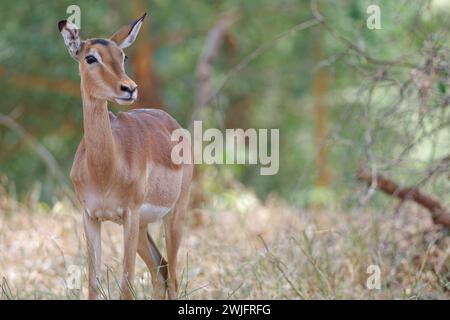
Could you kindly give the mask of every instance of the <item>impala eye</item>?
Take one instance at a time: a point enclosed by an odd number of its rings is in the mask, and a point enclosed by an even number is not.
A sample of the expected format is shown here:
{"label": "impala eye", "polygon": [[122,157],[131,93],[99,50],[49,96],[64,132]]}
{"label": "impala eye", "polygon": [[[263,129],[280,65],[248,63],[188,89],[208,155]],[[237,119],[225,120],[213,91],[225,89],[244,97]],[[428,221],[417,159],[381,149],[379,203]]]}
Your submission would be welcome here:
{"label": "impala eye", "polygon": [[98,61],[94,56],[90,55],[89,55],[85,57],[85,59],[88,64],[92,64],[93,63],[98,62]]}

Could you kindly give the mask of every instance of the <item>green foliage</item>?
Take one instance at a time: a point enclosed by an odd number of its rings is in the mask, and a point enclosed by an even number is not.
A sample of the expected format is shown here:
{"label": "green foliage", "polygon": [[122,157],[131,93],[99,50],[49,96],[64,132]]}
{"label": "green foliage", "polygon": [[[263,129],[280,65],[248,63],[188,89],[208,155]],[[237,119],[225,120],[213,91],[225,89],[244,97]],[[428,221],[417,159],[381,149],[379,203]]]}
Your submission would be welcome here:
{"label": "green foliage", "polygon": [[[368,63],[365,58],[348,49],[344,43],[332,36],[321,26],[316,27],[281,38],[227,82],[217,99],[211,102],[206,126],[224,128],[229,127],[280,128],[280,171],[276,176],[262,177],[257,166],[226,166],[217,169],[221,172],[230,172],[245,184],[254,188],[260,197],[276,192],[296,203],[328,205],[347,194],[345,186],[352,184],[355,167],[362,161],[367,161],[364,136],[368,125],[378,126],[377,116],[383,114],[399,95],[397,89],[374,88],[374,106],[369,111],[357,91],[376,75],[380,65]],[[125,1],[5,1],[1,4],[0,17],[2,28],[0,35],[0,72],[4,71],[0,80],[0,114],[15,114],[16,120],[54,155],[64,171],[68,175],[76,147],[82,134],[82,114],[80,97],[50,90],[44,86],[20,86],[13,76],[25,74],[79,83],[77,64],[68,56],[55,23],[67,16],[66,9],[71,3],[81,6],[82,37],[109,36],[120,26],[134,19],[133,5]],[[154,65],[167,111],[186,127],[193,111],[196,80],[195,68],[208,32],[224,12],[233,12],[240,17],[230,30],[235,46],[224,43],[214,64],[213,85],[218,86],[231,69],[256,48],[273,40],[277,35],[312,17],[309,1],[284,0],[280,1],[189,1],[181,6],[178,1],[144,1],[150,17],[146,26],[155,42]],[[441,45],[448,43],[448,34],[442,29],[448,14],[443,10],[425,6],[426,1],[411,1],[408,5],[395,1],[342,1],[319,1],[321,11],[329,25],[337,32],[373,57],[383,60],[395,59],[403,55],[409,55],[408,60],[419,64],[421,51],[430,34],[441,35]],[[43,200],[52,200],[51,193],[57,186],[41,161],[16,134],[0,126],[0,175],[6,175],[16,183],[19,194],[25,193],[35,179],[45,183]],[[327,188],[316,188],[317,169],[315,165],[317,150],[313,84],[319,61],[314,55],[314,46],[322,40],[324,59],[330,59],[327,69],[330,85],[326,94],[330,137],[327,144],[332,182]],[[403,131],[393,123],[386,123],[373,145],[375,155],[389,157],[401,148]],[[369,4],[379,4],[382,14],[382,30],[369,30],[365,27],[366,9]],[[410,70],[393,67],[387,76],[394,81],[406,81],[410,76]],[[435,87],[444,99],[448,93],[448,77],[442,76]],[[399,103],[398,112],[407,109],[407,105]],[[127,54],[133,59],[134,47]],[[123,109],[112,105],[114,111]]]}

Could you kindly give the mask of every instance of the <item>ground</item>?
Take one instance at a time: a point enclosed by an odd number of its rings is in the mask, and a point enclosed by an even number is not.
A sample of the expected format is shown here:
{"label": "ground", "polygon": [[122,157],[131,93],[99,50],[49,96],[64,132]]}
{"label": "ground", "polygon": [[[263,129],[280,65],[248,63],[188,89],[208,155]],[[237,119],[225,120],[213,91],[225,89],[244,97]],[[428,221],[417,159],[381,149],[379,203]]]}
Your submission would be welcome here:
{"label": "ground", "polygon": [[[263,204],[250,192],[242,191],[234,205],[229,205],[225,196],[213,196],[203,209],[189,212],[185,223],[184,236],[179,256],[180,299],[450,299],[450,241],[440,228],[433,225],[427,212],[413,206],[404,205],[398,212],[361,209],[342,210],[332,209],[295,209],[273,196]],[[80,213],[66,201],[57,202],[51,209],[38,205],[32,208],[20,204],[6,197],[0,197],[0,299],[86,299],[87,293],[85,246]],[[101,286],[102,298],[118,299],[122,251],[122,229],[112,223],[105,223],[103,231],[103,278]],[[151,283],[143,262],[138,257],[135,293],[137,298],[152,299]],[[368,279],[379,266],[381,289],[368,289]],[[160,245],[165,243],[157,225],[149,229]],[[369,265],[376,265],[370,270]]]}

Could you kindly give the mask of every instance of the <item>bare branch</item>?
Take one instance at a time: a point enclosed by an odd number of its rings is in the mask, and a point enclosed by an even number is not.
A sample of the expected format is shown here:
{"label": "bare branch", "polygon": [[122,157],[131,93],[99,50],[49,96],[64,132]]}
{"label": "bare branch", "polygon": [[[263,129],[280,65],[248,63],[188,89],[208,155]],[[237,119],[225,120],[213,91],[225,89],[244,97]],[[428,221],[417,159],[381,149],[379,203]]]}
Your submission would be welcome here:
{"label": "bare branch", "polygon": [[58,182],[63,186],[63,191],[73,203],[76,203],[74,195],[71,191],[64,174],[56,160],[50,152],[41,144],[29,133],[11,117],[7,115],[0,114],[0,125],[2,125],[17,133],[34,151],[43,161],[49,170],[50,174],[55,177]]}
{"label": "bare branch", "polygon": [[0,65],[0,76],[5,77],[9,79],[16,85],[27,89],[32,88],[42,88],[49,91],[55,92],[62,93],[72,96],[80,96],[80,88],[79,84],[67,79],[54,79],[38,75],[28,74],[23,73],[11,72]]}
{"label": "bare branch", "polygon": [[357,172],[357,179],[364,182],[369,186],[373,185],[378,189],[384,193],[398,198],[404,201],[411,201],[415,202],[426,209],[430,212],[434,223],[442,225],[450,229],[450,210],[446,208],[436,199],[430,195],[425,194],[415,187],[402,187],[392,180],[380,174],[373,175],[373,174],[364,169],[360,168]]}
{"label": "bare branch", "polygon": [[322,23],[323,22],[314,18],[298,24],[287,30],[277,35],[276,37],[260,46],[253,51],[249,54],[240,62],[227,72],[222,83],[218,87],[216,91],[207,99],[206,104],[208,103],[217,97],[230,79],[242,70],[249,64],[259,56],[271,48],[280,40],[293,33],[301,31]]}
{"label": "bare branch", "polygon": [[209,32],[203,48],[202,54],[200,55],[196,69],[196,76],[197,80],[195,96],[195,107],[192,115],[192,119],[191,123],[199,116],[200,110],[208,104],[212,89],[211,80],[213,69],[213,62],[218,54],[220,46],[224,39],[226,32],[235,21],[236,17],[230,14],[227,14],[222,16],[214,27]]}

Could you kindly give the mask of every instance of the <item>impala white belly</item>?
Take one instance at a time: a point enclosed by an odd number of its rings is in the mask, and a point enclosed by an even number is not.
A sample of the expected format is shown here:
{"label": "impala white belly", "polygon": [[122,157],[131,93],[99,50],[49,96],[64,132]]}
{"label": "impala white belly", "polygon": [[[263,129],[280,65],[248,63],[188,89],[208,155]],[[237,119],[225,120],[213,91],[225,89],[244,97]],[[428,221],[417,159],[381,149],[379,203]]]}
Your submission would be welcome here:
{"label": "impala white belly", "polygon": [[155,222],[162,219],[164,216],[170,212],[171,208],[167,207],[154,205],[150,203],[145,203],[140,207],[139,211],[140,215],[140,221],[144,223],[150,223]]}

